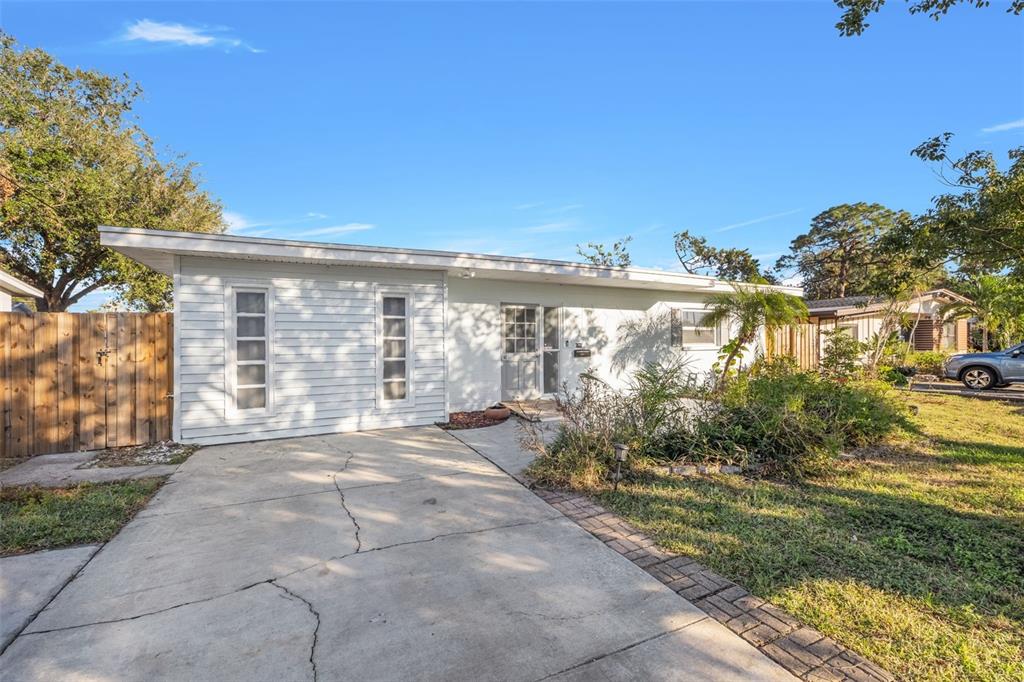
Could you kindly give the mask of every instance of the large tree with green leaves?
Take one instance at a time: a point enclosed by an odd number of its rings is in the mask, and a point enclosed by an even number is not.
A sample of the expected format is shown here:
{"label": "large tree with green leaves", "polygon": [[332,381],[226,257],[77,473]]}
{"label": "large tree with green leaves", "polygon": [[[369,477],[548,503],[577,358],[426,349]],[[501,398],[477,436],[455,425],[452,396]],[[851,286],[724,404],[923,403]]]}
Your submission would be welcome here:
{"label": "large tree with green leaves", "polygon": [[[887,0],[834,0],[836,6],[843,10],[842,19],[835,25],[842,36],[852,36],[861,35],[868,26],[867,18],[881,9]],[[925,14],[936,21],[941,18],[956,5],[965,5],[980,8],[987,7],[991,4],[990,0],[906,0],[910,14]],[[1011,0],[1005,12],[1020,15],[1024,10],[1024,0]]]}
{"label": "large tree with green leaves", "polygon": [[13,38],[0,33],[0,267],[46,292],[36,305],[41,310],[61,312],[95,289],[112,288],[129,307],[153,310],[166,309],[171,297],[168,279],[100,246],[97,227],[102,224],[220,233],[225,227],[220,204],[199,188],[193,165],[179,158],[161,159],[152,140],[143,132],[131,111],[141,89],[126,78],[65,66],[40,49],[18,49]]}
{"label": "large tree with green leaves", "polygon": [[1018,343],[1021,339],[1016,335],[1024,333],[1024,284],[1008,276],[990,275],[969,276],[957,284],[957,291],[970,300],[964,301],[953,301],[940,308],[940,315],[948,320],[964,317],[974,317],[981,331],[982,351],[989,350],[990,341],[994,334],[1002,347]]}
{"label": "large tree with green leaves", "polygon": [[763,280],[775,284],[774,275],[761,269],[760,263],[747,249],[723,247],[715,247],[709,244],[706,238],[693,235],[687,230],[675,234],[675,250],[681,265],[686,272],[692,274],[712,275],[720,279],[730,281],[751,282]]}
{"label": "large tree with green leaves", "polygon": [[877,248],[879,240],[896,226],[911,220],[910,214],[903,211],[895,211],[876,203],[869,204],[861,202],[854,204],[843,204],[829,208],[814,217],[807,232],[796,237],[791,243],[791,253],[779,258],[776,269],[800,275],[807,299],[822,299],[867,294],[874,269],[886,266],[878,257]]}
{"label": "large tree with green leaves", "polygon": [[912,154],[937,165],[940,180],[953,191],[934,196],[931,209],[914,220],[902,223],[886,237],[883,246],[889,254],[909,254],[916,266],[927,268],[948,264],[965,273],[976,274],[1009,271],[1024,280],[1024,146],[1009,151],[1010,165],[1005,169],[1000,169],[992,153],[985,151],[972,151],[956,158],[949,153],[950,132],[928,140],[913,150]]}

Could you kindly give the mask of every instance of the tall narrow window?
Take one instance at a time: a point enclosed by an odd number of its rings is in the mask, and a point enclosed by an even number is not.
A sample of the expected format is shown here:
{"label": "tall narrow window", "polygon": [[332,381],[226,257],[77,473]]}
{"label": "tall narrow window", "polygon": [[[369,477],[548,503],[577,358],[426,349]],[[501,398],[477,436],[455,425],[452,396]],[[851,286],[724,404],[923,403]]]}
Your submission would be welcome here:
{"label": "tall narrow window", "polygon": [[236,363],[235,390],[236,406],[239,411],[266,408],[267,404],[267,296],[265,291],[255,291],[235,290],[235,319]]}
{"label": "tall narrow window", "polygon": [[410,351],[409,345],[409,308],[407,296],[383,295],[382,300],[382,379],[381,396],[384,401],[401,401],[409,398]]}

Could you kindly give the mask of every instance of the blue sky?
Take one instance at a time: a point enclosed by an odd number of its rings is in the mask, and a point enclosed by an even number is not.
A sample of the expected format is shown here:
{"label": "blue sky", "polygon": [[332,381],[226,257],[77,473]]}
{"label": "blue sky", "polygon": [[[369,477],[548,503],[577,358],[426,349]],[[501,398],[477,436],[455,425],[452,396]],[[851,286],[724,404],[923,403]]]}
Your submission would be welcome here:
{"label": "blue sky", "polygon": [[840,202],[870,201],[919,212],[942,187],[927,165],[907,152],[929,136],[952,130],[957,150],[989,148],[1004,158],[1007,148],[1024,144],[1024,18],[1005,14],[1005,3],[981,10],[957,6],[941,22],[907,14],[903,2],[891,2],[860,38],[841,38],[833,27],[839,12],[829,0],[801,2],[407,3],[4,2],[0,21],[24,45],[43,47],[71,65],[130,75],[146,92],[137,112],[158,143],[199,163],[206,187],[224,203],[235,233],[573,259],[576,243],[632,236],[635,265],[675,268],[671,236],[683,228],[705,235],[716,245],[744,247],[771,263],[817,212]]}

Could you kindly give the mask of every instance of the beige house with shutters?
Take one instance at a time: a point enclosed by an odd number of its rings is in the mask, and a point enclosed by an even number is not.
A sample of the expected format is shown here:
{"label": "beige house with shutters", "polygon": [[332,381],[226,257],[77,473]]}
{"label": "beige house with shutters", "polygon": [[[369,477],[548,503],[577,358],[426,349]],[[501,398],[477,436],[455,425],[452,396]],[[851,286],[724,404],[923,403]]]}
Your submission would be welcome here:
{"label": "beige house with shutters", "polygon": [[[969,322],[967,318],[943,321],[940,311],[943,306],[954,301],[970,302],[966,298],[946,289],[935,289],[921,294],[908,302],[904,311],[908,319],[903,331],[905,340],[912,340],[914,349],[920,351],[961,352],[969,349]],[[884,311],[887,303],[884,299],[865,296],[806,301],[809,313],[809,320],[821,332],[837,327],[846,330],[858,341],[867,341],[882,328]]]}

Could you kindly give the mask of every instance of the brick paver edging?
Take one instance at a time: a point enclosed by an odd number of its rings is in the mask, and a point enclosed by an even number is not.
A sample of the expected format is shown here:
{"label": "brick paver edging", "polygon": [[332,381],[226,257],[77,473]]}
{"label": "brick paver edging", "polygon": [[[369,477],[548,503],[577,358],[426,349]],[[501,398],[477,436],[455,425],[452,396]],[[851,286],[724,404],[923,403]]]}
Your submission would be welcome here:
{"label": "brick paver edging", "polygon": [[752,595],[744,588],[718,575],[690,558],[669,553],[658,547],[652,539],[635,529],[622,519],[581,494],[543,489],[533,489],[536,494],[570,519],[712,617],[742,637],[770,658],[801,679],[810,681],[861,682],[887,682],[896,680],[891,674],[861,656],[795,619],[784,611]]}

